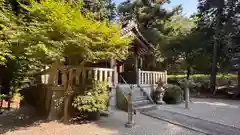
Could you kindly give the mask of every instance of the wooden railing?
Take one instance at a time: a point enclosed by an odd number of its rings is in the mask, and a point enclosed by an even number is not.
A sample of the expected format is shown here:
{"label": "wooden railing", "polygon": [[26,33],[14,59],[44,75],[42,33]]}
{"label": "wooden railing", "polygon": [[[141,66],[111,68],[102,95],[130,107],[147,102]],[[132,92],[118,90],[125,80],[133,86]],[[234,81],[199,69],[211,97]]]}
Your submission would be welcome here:
{"label": "wooden railing", "polygon": [[154,71],[141,71],[139,68],[138,73],[138,85],[149,85],[156,84],[161,78],[161,80],[165,85],[167,82],[167,71],[162,72]]}
{"label": "wooden railing", "polygon": [[[75,86],[85,84],[87,80],[94,80],[103,81],[107,81],[109,82],[109,86],[114,86],[112,85],[117,84],[113,82],[117,80],[114,79],[114,69],[108,68],[97,68],[89,67],[71,66],[59,66],[47,72],[49,73],[42,75],[42,79],[44,79],[44,81],[41,81],[45,84],[53,84],[54,86],[63,87],[66,83],[67,85],[66,81],[68,81],[68,84],[77,85]],[[47,80],[46,77],[49,76],[49,77]]]}

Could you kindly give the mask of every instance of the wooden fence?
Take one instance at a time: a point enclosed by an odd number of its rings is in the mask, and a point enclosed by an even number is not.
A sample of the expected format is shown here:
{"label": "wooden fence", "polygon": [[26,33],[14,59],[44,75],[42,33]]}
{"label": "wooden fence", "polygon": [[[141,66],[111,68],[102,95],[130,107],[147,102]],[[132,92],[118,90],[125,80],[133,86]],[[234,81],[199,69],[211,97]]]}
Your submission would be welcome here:
{"label": "wooden fence", "polygon": [[162,72],[154,71],[141,71],[139,68],[138,73],[138,84],[141,85],[149,85],[156,84],[161,78],[161,82],[162,80],[166,85],[167,81],[167,71]]}
{"label": "wooden fence", "polygon": [[[109,81],[109,86],[116,86],[117,82],[117,76],[115,70],[110,68],[100,68],[90,67],[70,66],[59,66],[50,71],[46,74],[42,75],[42,82],[45,84],[53,84],[53,86],[62,87],[66,84],[67,79],[69,84],[70,82],[72,86],[76,85],[76,86],[80,85],[85,84],[87,80]],[[161,79],[166,85],[167,81],[167,71],[162,72],[156,71],[143,71],[139,69],[137,75],[137,84],[142,85],[150,85],[155,84]]]}
{"label": "wooden fence", "polygon": [[54,68],[49,71],[41,76],[42,83],[47,84],[51,84],[54,86],[60,87],[64,87],[64,85],[68,83],[65,82],[67,81],[73,85],[80,85],[85,84],[87,80],[91,79],[94,80],[103,81],[107,81],[109,82],[109,86],[113,86],[115,80],[114,79],[114,69],[108,68],[96,68],[90,67],[68,66],[61,66]]}

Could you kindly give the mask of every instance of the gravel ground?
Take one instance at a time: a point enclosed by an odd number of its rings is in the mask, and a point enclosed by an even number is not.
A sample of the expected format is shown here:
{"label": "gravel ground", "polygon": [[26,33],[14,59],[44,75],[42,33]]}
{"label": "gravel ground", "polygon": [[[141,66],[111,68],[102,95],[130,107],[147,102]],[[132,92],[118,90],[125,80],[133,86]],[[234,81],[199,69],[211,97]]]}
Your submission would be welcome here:
{"label": "gravel ground", "polygon": [[191,98],[192,102],[190,102],[189,107],[191,109],[185,109],[184,107],[184,103],[179,105],[165,105],[159,106],[159,109],[162,110],[166,110],[179,113],[193,117],[196,117],[201,119],[210,121],[218,123],[225,125],[232,126],[238,128],[240,128],[240,119],[238,119],[240,110],[240,101],[238,100],[232,100],[212,99],[205,99]]}
{"label": "gravel ground", "polygon": [[201,135],[201,133],[196,132],[165,122],[155,119],[139,114],[135,116],[136,125],[131,129],[125,128],[124,124],[126,123],[127,119],[127,113],[120,111],[114,111],[110,117],[102,117],[100,121],[94,123],[82,124],[71,124],[67,125],[60,123],[56,121],[48,122],[39,120],[40,118],[33,115],[34,113],[27,108],[22,108],[19,112],[11,113],[0,117],[0,134],[5,135]]}

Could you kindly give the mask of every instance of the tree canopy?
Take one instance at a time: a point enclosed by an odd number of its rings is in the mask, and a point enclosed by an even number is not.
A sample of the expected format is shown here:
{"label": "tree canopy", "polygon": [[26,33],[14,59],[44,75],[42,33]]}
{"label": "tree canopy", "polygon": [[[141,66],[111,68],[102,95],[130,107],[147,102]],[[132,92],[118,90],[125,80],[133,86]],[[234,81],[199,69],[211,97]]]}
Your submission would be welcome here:
{"label": "tree canopy", "polygon": [[[131,40],[128,38],[121,38],[120,33],[120,26],[116,24],[112,24],[108,22],[95,20],[92,13],[85,12],[83,15],[81,11],[82,7],[81,2],[77,3],[68,3],[61,0],[58,1],[54,0],[43,0],[39,2],[32,0],[29,5],[19,4],[25,12],[23,13],[19,13],[16,17],[11,7],[7,6],[5,1],[1,0],[1,11],[0,15],[2,16],[0,21],[1,31],[1,38],[0,61],[2,65],[1,68],[1,77],[4,81],[4,87],[13,87],[10,89],[20,89],[30,83],[35,74],[39,72],[45,66],[57,61],[63,61],[67,59],[70,64],[78,64],[81,62],[95,62],[101,60],[109,59],[113,58],[118,59],[124,59],[128,52],[128,46]],[[4,77],[8,75],[8,79]]]}
{"label": "tree canopy", "polygon": [[163,43],[168,36],[167,36],[171,31],[165,27],[165,23],[174,15],[178,14],[181,10],[181,6],[180,5],[175,8],[171,11],[166,10],[161,6],[164,4],[169,1],[163,0],[158,0],[154,1],[150,0],[140,0],[130,1],[128,0],[128,1],[121,3],[118,8],[121,21],[124,22],[127,20],[131,19],[135,19],[139,25],[139,28],[142,33],[147,40],[155,45]]}

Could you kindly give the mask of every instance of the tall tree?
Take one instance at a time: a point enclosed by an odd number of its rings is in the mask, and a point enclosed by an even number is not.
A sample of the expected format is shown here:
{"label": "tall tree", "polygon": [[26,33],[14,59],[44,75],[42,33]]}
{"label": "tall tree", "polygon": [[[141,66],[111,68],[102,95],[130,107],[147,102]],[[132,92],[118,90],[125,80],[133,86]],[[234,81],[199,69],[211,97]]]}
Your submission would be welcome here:
{"label": "tall tree", "polygon": [[[170,11],[163,8],[163,5],[171,1],[165,0],[137,0],[133,1],[129,0],[128,1],[121,3],[118,8],[120,19],[122,23],[126,23],[128,20],[132,20],[133,19],[138,23],[139,29],[143,36],[151,43],[156,47],[163,46],[168,44],[170,39],[171,39],[171,32],[170,28],[165,25],[167,24],[173,15],[177,15],[181,10],[181,6],[180,5],[175,7],[174,9]],[[156,67],[155,63],[155,56],[150,59],[154,61],[148,64],[153,66],[150,67],[152,68]]]}
{"label": "tall tree", "polygon": [[235,53],[234,52],[234,48],[237,48],[239,43],[238,34],[239,36],[239,29],[238,25],[240,24],[238,15],[240,10],[239,9],[239,0],[225,0],[227,1],[221,0],[222,1],[216,0],[199,0],[199,16],[201,19],[199,22],[199,29],[206,30],[210,33],[211,33],[212,41],[214,41],[214,46],[213,50],[215,55],[213,55],[212,72],[212,83],[211,83],[213,91],[215,88],[216,73],[215,66],[218,65],[218,69],[222,68],[223,69],[227,70],[231,70],[229,66],[224,66],[226,65],[230,65],[231,60]]}
{"label": "tall tree", "polygon": [[162,5],[170,1],[165,0],[138,0],[132,1],[128,0],[128,1],[121,3],[118,8],[121,21],[125,22],[131,19],[135,19],[139,25],[139,27],[145,38],[150,42],[154,44],[160,44],[165,39],[165,35],[167,35],[170,31],[164,27],[164,23],[175,14],[176,14],[181,10],[181,6],[180,5],[175,8],[171,11],[169,11],[163,8]]}
{"label": "tall tree", "polygon": [[196,23],[199,19],[196,17],[190,18],[178,15],[179,16],[173,16],[171,20],[167,23],[172,32],[171,33],[170,37],[172,38],[171,39],[167,45],[161,47],[162,51],[158,53],[162,54],[160,55],[165,55],[166,59],[165,62],[167,62],[169,72],[173,71],[178,72],[183,72],[187,71],[187,77],[188,79],[192,70],[197,71],[206,71],[209,67],[208,68],[209,62],[208,63],[209,57],[209,55],[207,46],[205,46],[206,42],[205,41],[207,40],[202,40],[207,38],[207,35],[198,31],[197,32],[197,27]]}
{"label": "tall tree", "polygon": [[[1,71],[0,78],[5,81],[4,86],[5,88],[13,90],[19,90],[29,85],[35,75],[40,72],[44,66],[49,65],[55,61],[64,61],[64,58],[68,58],[70,63],[68,64],[78,64],[81,62],[94,62],[100,60],[113,58],[118,59],[125,58],[128,52],[128,45],[131,39],[127,38],[121,38],[120,33],[120,27],[115,24],[97,21],[94,18],[91,13],[83,15],[79,9],[82,8],[81,3],[73,5],[62,1],[50,0],[43,0],[39,2],[31,1],[31,6],[25,5],[21,5],[24,10],[28,11],[28,14],[21,14],[15,17],[11,10],[7,10],[4,14],[10,14],[6,19],[0,18],[0,24],[6,28],[1,31],[1,39],[0,44],[5,46],[3,50],[1,47],[0,54],[1,62],[5,65],[1,67]],[[15,59],[10,59],[9,54],[13,55]],[[0,7],[5,10],[6,6]]]}

